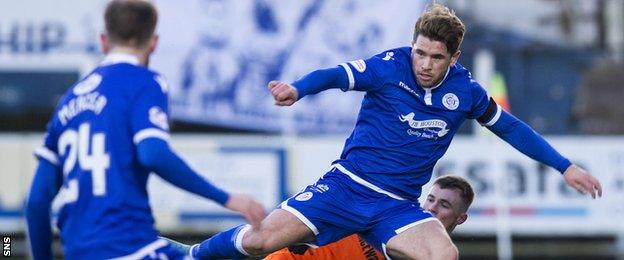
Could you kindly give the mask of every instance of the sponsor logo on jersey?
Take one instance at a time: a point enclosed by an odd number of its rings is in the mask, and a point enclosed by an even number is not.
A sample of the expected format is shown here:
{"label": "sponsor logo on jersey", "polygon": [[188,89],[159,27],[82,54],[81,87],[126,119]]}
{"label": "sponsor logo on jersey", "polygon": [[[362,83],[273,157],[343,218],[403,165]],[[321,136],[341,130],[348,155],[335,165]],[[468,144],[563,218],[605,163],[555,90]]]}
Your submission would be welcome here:
{"label": "sponsor logo on jersey", "polygon": [[401,122],[407,122],[412,129],[407,130],[408,134],[411,135],[428,138],[434,139],[445,136],[449,131],[447,128],[447,123],[442,120],[436,119],[425,120],[419,121],[414,119],[415,113],[411,112],[406,115],[400,115],[399,118]]}
{"label": "sponsor logo on jersey", "polygon": [[322,193],[329,190],[329,186],[325,184],[318,184],[313,186],[312,185],[311,189],[316,192],[321,193]]}
{"label": "sponsor logo on jersey", "polygon": [[161,90],[163,93],[167,93],[169,88],[169,86],[167,82],[163,76],[159,75],[158,75],[154,77],[154,79],[158,84],[160,86]]}
{"label": "sponsor logo on jersey", "polygon": [[82,81],[77,84],[73,89],[73,93],[76,95],[82,95],[88,93],[92,91],[98,87],[102,80],[102,79],[101,75],[97,74],[92,74]]}
{"label": "sponsor logo on jersey", "polygon": [[300,194],[295,197],[295,200],[300,201],[306,201],[312,198],[313,197],[313,193],[308,191],[309,192],[304,192]]}
{"label": "sponsor logo on jersey", "polygon": [[169,130],[168,120],[167,115],[160,107],[155,106],[151,108],[150,108],[148,114],[149,112],[149,118],[150,122],[164,130]]}
{"label": "sponsor logo on jersey", "polygon": [[384,58],[382,59],[386,61],[393,60],[394,60],[393,55],[394,57],[394,52],[386,52],[386,54]]}
{"label": "sponsor logo on jersey", "polygon": [[444,95],[442,99],[442,102],[445,107],[450,110],[454,110],[458,108],[459,106],[459,100],[457,96],[455,94],[451,93],[448,93]]}
{"label": "sponsor logo on jersey", "polygon": [[400,81],[399,84],[399,86],[403,88],[403,89],[407,91],[411,94],[417,97],[419,97],[421,96],[417,93],[406,84],[404,82]]}
{"label": "sponsor logo on jersey", "polygon": [[351,64],[358,72],[363,73],[366,69],[366,63],[361,59],[357,60],[351,61],[348,63]]}

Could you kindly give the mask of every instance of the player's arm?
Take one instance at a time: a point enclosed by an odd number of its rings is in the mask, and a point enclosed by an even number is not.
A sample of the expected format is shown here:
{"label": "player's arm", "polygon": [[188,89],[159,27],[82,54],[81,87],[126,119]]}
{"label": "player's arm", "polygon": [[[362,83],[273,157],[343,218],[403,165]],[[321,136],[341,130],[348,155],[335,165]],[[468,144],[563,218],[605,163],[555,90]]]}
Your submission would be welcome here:
{"label": "player's arm", "polygon": [[477,120],[491,131],[511,145],[516,149],[531,158],[554,168],[563,174],[567,183],[578,191],[584,194],[589,193],[593,198],[602,195],[602,189],[599,181],[589,174],[583,169],[572,163],[553,148],[545,139],[526,124],[504,110],[499,106],[490,97],[487,109],[483,115],[477,119]]}
{"label": "player's arm", "polygon": [[175,186],[209,199],[213,200],[229,209],[242,213],[253,226],[258,226],[264,215],[264,208],[259,203],[247,196],[236,194],[229,194],[215,186],[200,176],[194,171],[179,157],[171,150],[168,144],[169,137],[167,92],[166,82],[160,76],[156,76],[153,81],[149,81],[147,86],[138,93],[134,102],[132,114],[131,127],[134,134],[133,138],[136,148],[138,162]]}
{"label": "player's arm", "polygon": [[338,88],[344,91],[356,90],[357,91],[372,91],[383,86],[380,80],[396,71],[399,65],[384,58],[388,52],[384,52],[365,60],[362,59],[340,64],[341,65],[332,68],[316,70],[304,76],[291,84],[279,81],[273,81],[269,82],[268,87],[275,100],[275,104],[279,106],[289,106],[307,95],[315,94],[328,89],[334,88]]}
{"label": "player's arm", "polygon": [[291,84],[279,81],[273,81],[269,82],[268,87],[275,100],[275,104],[281,106],[290,106],[300,99],[307,95],[315,94],[328,89],[335,88],[339,88],[343,89],[348,88],[348,79],[344,69],[340,67],[333,67],[335,68],[322,69],[314,71],[304,76]]}
{"label": "player's arm", "polygon": [[53,200],[62,184],[61,172],[59,167],[44,159],[40,159],[35,173],[26,205],[26,217],[28,228],[27,233],[28,233],[33,259],[53,259],[52,244],[51,211],[51,205]]}
{"label": "player's arm", "polygon": [[195,172],[179,157],[172,151],[166,141],[158,138],[148,138],[141,141],[137,146],[137,153],[139,162],[147,168],[153,171],[162,178],[180,188],[212,200],[224,206],[228,200],[230,195],[201,177]]}
{"label": "player's arm", "polygon": [[257,226],[264,216],[264,211],[261,205],[244,195],[236,194],[229,194],[209,182],[200,176],[193,170],[178,156],[171,150],[167,142],[159,138],[148,138],[139,142],[137,149],[138,159],[141,164],[154,172],[162,178],[177,187],[215,201],[229,209],[242,213],[253,226]]}
{"label": "player's arm", "polygon": [[171,150],[167,142],[160,138],[147,138],[140,141],[137,145],[137,152],[139,163],[154,172],[162,178],[172,184],[182,189],[212,200],[222,205],[231,210],[242,213],[248,221],[254,226],[258,226],[260,222],[264,217],[264,210],[262,206],[254,200],[245,195],[237,194],[229,194],[209,182],[200,176],[193,170],[176,154]]}

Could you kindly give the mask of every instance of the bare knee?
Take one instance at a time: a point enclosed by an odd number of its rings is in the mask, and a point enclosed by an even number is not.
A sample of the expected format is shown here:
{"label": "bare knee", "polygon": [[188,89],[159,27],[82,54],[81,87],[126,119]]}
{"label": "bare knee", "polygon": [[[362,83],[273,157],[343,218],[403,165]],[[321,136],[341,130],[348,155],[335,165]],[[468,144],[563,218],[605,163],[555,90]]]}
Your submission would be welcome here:
{"label": "bare knee", "polygon": [[453,260],[458,259],[459,255],[459,252],[456,246],[450,241],[446,242],[448,243],[440,243],[431,247],[429,251],[428,250],[428,255],[427,259]]}
{"label": "bare knee", "polygon": [[420,247],[416,250],[409,250],[414,248],[388,248],[387,253],[392,259],[424,259],[447,260],[453,260],[458,259],[459,255],[458,248],[453,244],[451,243],[447,245],[441,245],[434,247],[430,248]]}
{"label": "bare knee", "polygon": [[284,210],[278,209],[270,214],[262,223],[258,229],[249,229],[243,236],[241,245],[243,250],[250,255],[260,255],[270,253],[285,247],[293,243],[307,240],[314,237],[314,233],[302,222],[293,214]]}
{"label": "bare knee", "polygon": [[270,232],[256,232],[250,231],[243,237],[242,244],[244,250],[251,255],[260,255],[270,253],[276,250],[275,248],[276,246],[274,242],[276,240],[272,238]]}
{"label": "bare knee", "polygon": [[459,255],[459,252],[456,246],[452,243],[449,243],[451,244],[445,246],[441,251],[440,249],[441,254],[438,256],[433,256],[432,259],[451,259],[453,260],[458,259]]}
{"label": "bare knee", "polygon": [[413,227],[395,236],[388,241],[387,246],[387,254],[394,259],[417,259],[454,260],[458,258],[458,250],[440,223],[431,221]]}

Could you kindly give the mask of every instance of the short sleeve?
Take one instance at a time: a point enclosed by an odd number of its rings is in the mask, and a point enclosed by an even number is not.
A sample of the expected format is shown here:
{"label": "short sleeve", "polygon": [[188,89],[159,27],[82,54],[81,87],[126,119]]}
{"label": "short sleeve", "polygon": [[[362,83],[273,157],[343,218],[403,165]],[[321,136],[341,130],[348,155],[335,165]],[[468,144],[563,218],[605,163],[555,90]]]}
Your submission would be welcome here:
{"label": "short sleeve", "polygon": [[130,114],[131,118],[131,128],[133,136],[133,141],[136,145],[141,141],[148,138],[158,138],[168,142],[169,136],[168,107],[167,84],[162,76],[156,75],[151,79],[147,80],[146,86],[141,89],[133,103]]}
{"label": "short sleeve", "polygon": [[395,60],[386,57],[391,57],[394,55],[392,51],[388,51],[364,60],[361,59],[340,64],[340,66],[344,68],[347,74],[349,82],[348,88],[341,90],[346,91],[352,90],[363,91],[373,91],[383,86],[383,78],[397,70],[397,64]]}

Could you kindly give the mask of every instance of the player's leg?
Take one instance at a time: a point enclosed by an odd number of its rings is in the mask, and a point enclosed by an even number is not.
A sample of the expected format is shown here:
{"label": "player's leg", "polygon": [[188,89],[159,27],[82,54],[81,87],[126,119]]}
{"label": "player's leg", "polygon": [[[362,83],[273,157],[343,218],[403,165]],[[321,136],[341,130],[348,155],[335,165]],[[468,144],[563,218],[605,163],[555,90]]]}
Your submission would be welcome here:
{"label": "player's leg", "polygon": [[371,229],[361,234],[366,240],[390,258],[395,259],[457,259],[457,250],[441,223],[428,212],[423,210],[418,203],[413,203],[403,200],[398,200],[387,197],[380,200],[376,207],[377,211],[374,223],[376,223]]}
{"label": "player's leg", "polygon": [[358,209],[363,208],[362,202],[367,205],[372,202],[353,192],[348,185],[344,183],[345,175],[330,172],[314,184],[284,202],[263,221],[257,230],[253,230],[247,225],[240,226],[216,235],[195,247],[196,256],[208,258],[232,258],[269,253],[298,242],[313,242],[318,245],[323,245],[333,242],[365,228],[367,224],[368,217]]}
{"label": "player's leg", "polygon": [[256,230],[250,230],[243,238],[242,243],[243,249],[252,255],[259,255],[273,252],[297,242],[313,241],[315,238],[313,231],[298,218],[288,211],[281,209],[276,209],[262,222],[260,227]]}
{"label": "player's leg", "polygon": [[454,259],[458,259],[458,251],[444,228],[439,221],[427,221],[413,226],[391,238],[388,242],[386,249],[386,253],[393,259]]}
{"label": "player's leg", "polygon": [[300,220],[291,213],[281,209],[276,209],[270,215],[265,218],[257,229],[253,229],[250,225],[242,225],[217,234],[209,239],[193,247],[192,252],[192,256],[201,259],[240,258],[251,255],[257,255],[269,253],[277,250],[296,242],[314,239],[314,233]]}

